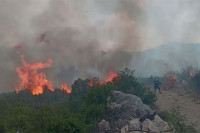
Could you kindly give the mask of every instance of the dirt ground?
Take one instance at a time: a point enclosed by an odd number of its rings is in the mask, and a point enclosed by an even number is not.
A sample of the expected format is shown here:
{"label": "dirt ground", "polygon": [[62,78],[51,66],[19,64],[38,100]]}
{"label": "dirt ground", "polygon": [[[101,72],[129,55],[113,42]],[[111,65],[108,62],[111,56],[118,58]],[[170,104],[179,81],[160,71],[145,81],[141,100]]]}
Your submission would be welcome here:
{"label": "dirt ground", "polygon": [[173,90],[162,90],[162,94],[158,94],[158,91],[157,94],[158,98],[157,103],[161,111],[167,110],[173,107],[180,107],[180,110],[181,114],[185,115],[186,119],[191,122],[194,123],[198,122],[197,126],[197,130],[199,130],[200,132],[200,99],[194,94],[189,93],[182,89],[175,89]]}

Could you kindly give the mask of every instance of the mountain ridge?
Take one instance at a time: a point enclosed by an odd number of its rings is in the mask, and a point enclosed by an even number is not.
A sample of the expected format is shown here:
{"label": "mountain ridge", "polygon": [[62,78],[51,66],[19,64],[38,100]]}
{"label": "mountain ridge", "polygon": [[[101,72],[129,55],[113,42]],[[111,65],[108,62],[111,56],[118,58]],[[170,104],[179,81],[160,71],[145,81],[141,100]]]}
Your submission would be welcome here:
{"label": "mountain ridge", "polygon": [[164,74],[168,71],[176,71],[174,72],[180,71],[185,68],[192,66],[194,68],[199,68],[200,64],[200,44],[166,44],[141,52],[133,53],[132,55],[132,59],[130,65],[135,68],[136,72],[136,75],[141,76],[148,76],[152,75],[159,76]]}

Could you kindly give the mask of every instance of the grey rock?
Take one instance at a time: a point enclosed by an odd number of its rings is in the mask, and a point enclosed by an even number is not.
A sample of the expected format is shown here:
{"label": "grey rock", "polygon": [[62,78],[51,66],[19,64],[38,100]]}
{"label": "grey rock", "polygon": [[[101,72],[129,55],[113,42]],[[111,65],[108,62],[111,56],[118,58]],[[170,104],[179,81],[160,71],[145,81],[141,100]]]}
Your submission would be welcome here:
{"label": "grey rock", "polygon": [[143,133],[140,131],[130,131],[132,132],[128,132],[131,133]]}
{"label": "grey rock", "polygon": [[161,132],[165,132],[170,131],[170,128],[167,122],[163,121],[158,115],[155,115],[153,122],[154,122],[160,127],[161,131]]}
{"label": "grey rock", "polygon": [[111,126],[112,132],[117,132],[121,131],[121,129],[125,126],[129,124],[129,121],[125,119],[118,119],[120,120],[112,121],[111,122]]}
{"label": "grey rock", "polygon": [[129,131],[140,131],[141,129],[141,125],[140,124],[142,123],[140,123],[138,118],[134,118],[136,119],[132,119],[129,123],[128,127]]}
{"label": "grey rock", "polygon": [[138,97],[134,95],[128,94],[122,93],[124,92],[117,91],[113,91],[112,93],[114,96],[115,100],[110,105],[109,103],[110,112],[109,116],[113,116],[112,117],[114,120],[119,119],[125,119],[130,120],[134,118],[140,118],[144,117],[144,116],[149,114],[153,114],[154,112],[150,107],[144,104],[143,104],[142,100]]}
{"label": "grey rock", "polygon": [[157,115],[155,111],[154,111],[147,105],[143,104],[142,100],[138,97],[134,95],[128,94],[118,91],[113,91],[112,93],[114,97],[114,101],[113,101],[109,98],[107,102],[108,107],[108,111],[106,115],[105,120],[103,120],[99,123],[97,132],[95,133],[154,133],[169,132],[170,130],[168,123],[164,121]]}
{"label": "grey rock", "polygon": [[160,133],[161,131],[159,127],[158,128],[158,124],[157,126],[156,123],[148,119],[146,119],[142,124],[142,131],[146,132],[155,133]]}
{"label": "grey rock", "polygon": [[124,126],[121,130],[121,133],[129,133],[128,130],[128,125]]}
{"label": "grey rock", "polygon": [[98,125],[98,130],[101,132],[110,130],[110,127],[109,122],[103,119]]}

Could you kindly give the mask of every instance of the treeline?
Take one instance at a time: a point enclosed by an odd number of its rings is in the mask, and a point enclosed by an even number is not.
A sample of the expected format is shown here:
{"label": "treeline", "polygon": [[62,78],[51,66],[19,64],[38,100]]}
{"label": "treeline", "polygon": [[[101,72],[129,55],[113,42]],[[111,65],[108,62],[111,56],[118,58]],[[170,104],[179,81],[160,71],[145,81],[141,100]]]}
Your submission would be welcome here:
{"label": "treeline", "polygon": [[97,85],[92,86],[88,86],[89,79],[84,80],[80,79],[76,80],[72,86],[72,92],[70,95],[66,94],[58,89],[54,93],[46,92],[42,95],[36,96],[32,96],[29,92],[25,91],[18,94],[13,93],[1,94],[0,97],[0,133],[15,133],[13,132],[25,133],[86,133],[90,132],[94,130],[99,121],[103,119],[107,111],[107,101],[108,97],[112,98],[111,90],[117,90],[136,95],[140,97],[144,103],[154,107],[156,100],[155,94],[140,84],[134,75],[134,71],[126,68],[118,73],[117,79],[114,78],[113,81],[101,86]]}

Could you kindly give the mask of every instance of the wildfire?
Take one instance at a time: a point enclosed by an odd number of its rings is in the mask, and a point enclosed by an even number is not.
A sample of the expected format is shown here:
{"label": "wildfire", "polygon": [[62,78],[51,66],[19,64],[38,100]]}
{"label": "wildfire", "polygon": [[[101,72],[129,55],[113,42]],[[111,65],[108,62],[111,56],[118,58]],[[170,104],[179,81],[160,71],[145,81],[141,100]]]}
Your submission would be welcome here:
{"label": "wildfire", "polygon": [[109,71],[109,74],[105,82],[105,83],[112,82],[113,84],[113,79],[116,78],[118,78],[118,74],[114,72],[112,71],[113,70]]}
{"label": "wildfire", "polygon": [[61,90],[67,93],[67,94],[71,94],[72,90],[68,88],[66,83],[63,83],[61,86]]}
{"label": "wildfire", "polygon": [[195,76],[195,72],[191,70],[189,73],[190,77],[194,77]]}
{"label": "wildfire", "polygon": [[173,88],[177,86],[176,81],[177,80],[176,76],[170,73],[168,73],[167,76],[167,84],[166,89]]}
{"label": "wildfire", "polygon": [[48,91],[54,92],[54,89],[52,87],[52,83],[46,79],[46,77],[45,73],[42,72],[38,73],[38,70],[42,70],[44,69],[52,66],[53,60],[50,58],[49,58],[47,63],[40,63],[42,62],[31,64],[27,63],[24,58],[25,58],[24,55],[21,55],[21,59],[23,66],[19,67],[16,68],[16,72],[17,72],[22,81],[21,82],[17,88],[15,88],[17,95],[20,91],[24,90],[28,90],[34,95],[36,95],[43,94],[45,90],[50,90]]}
{"label": "wildfire", "polygon": [[[46,75],[44,72],[39,72],[37,71],[41,71],[52,66],[53,62],[54,61],[50,58],[48,59],[46,63],[39,62],[35,63],[27,63],[25,60],[25,56],[23,55],[21,55],[21,61],[23,65],[24,66],[17,67],[16,70],[21,80],[22,80],[15,88],[16,93],[18,94],[20,91],[27,90],[33,95],[39,95],[44,93],[44,91],[48,90],[52,92],[56,91],[54,89],[53,87],[52,89],[52,84],[51,82],[47,80]],[[88,85],[91,86],[97,86],[106,85],[110,82],[113,83],[114,81],[118,81],[120,77],[119,76],[118,74],[112,71],[109,71],[109,73],[105,81],[100,81],[99,78],[94,78],[88,82]],[[61,91],[63,91],[67,93],[67,94],[71,94],[72,93],[72,89],[67,87],[67,84],[65,83],[64,82],[61,86]]]}
{"label": "wildfire", "polygon": [[95,86],[108,85],[106,84],[110,82],[113,83],[113,79],[115,79],[119,80],[119,75],[111,70],[110,70],[106,80],[104,81],[99,81],[99,79],[97,78],[91,79],[88,83],[89,86]]}

